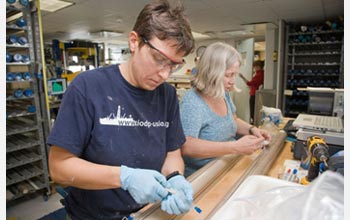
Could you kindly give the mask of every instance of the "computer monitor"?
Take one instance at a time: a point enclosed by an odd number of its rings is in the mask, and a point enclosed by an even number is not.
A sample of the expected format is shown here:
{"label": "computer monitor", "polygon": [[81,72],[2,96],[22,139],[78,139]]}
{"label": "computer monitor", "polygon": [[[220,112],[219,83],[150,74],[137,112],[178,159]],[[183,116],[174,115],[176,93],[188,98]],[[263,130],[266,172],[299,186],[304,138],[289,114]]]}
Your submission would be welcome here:
{"label": "computer monitor", "polygon": [[65,78],[56,78],[54,79],[49,79],[48,82],[48,95],[59,95],[64,94],[67,88],[67,79]]}

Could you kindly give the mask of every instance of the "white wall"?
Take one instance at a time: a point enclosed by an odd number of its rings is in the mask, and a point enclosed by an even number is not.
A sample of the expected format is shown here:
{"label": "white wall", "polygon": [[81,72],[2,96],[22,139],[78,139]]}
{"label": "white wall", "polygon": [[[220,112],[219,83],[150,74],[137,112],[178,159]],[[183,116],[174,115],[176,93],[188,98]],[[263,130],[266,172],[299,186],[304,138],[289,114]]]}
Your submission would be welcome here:
{"label": "white wall", "polygon": [[[240,77],[236,77],[235,83],[237,87],[242,90],[240,93],[236,92],[232,92],[232,97],[237,109],[236,113],[238,117],[245,121],[249,123],[250,113],[249,100],[250,96],[249,93],[250,89],[246,84]],[[240,72],[249,80],[252,78],[252,74],[253,70],[252,68],[254,57],[254,38],[249,38],[238,43],[238,44],[236,49],[241,53],[242,57],[242,64],[240,68]]]}
{"label": "white wall", "polygon": [[208,40],[200,40],[195,42],[195,47],[194,52],[190,54],[186,57],[185,58],[186,63],[184,67],[183,67],[177,72],[172,75],[185,75],[187,69],[191,69],[195,66],[194,59],[196,57],[196,53],[195,52],[198,47],[203,46],[207,46],[215,42],[224,42],[229,44],[235,47],[236,45],[236,43],[234,39],[212,39]]}
{"label": "white wall", "polygon": [[275,24],[268,23],[266,27],[266,33],[265,37],[266,43],[266,51],[265,64],[264,85],[264,89],[276,89],[277,85],[277,62],[274,58],[274,53],[277,53],[278,49],[278,28]]}
{"label": "white wall", "polygon": [[196,52],[195,52],[197,48],[204,45],[204,46],[208,46],[210,44],[218,41],[225,42],[225,41],[219,39],[215,39],[213,40],[206,40],[196,41],[195,43],[195,47],[194,52],[190,54],[186,57],[185,58],[186,63],[184,67],[183,67],[177,72],[173,74],[174,76],[179,75],[185,75],[187,69],[191,69],[195,66],[194,59],[196,56]]}

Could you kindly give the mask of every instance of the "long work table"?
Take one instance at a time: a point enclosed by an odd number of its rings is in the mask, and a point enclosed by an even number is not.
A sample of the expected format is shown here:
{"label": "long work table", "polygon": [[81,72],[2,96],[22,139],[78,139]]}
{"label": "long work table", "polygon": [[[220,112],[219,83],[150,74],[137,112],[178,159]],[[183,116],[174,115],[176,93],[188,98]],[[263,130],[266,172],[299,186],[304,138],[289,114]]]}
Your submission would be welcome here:
{"label": "long work table", "polygon": [[241,156],[233,155],[220,157],[199,170],[188,178],[192,185],[194,190],[194,204],[201,208],[200,214],[194,209],[183,215],[178,216],[174,215],[170,215],[164,212],[160,208],[160,204],[155,204],[147,206],[139,212],[135,214],[135,219],[155,220],[174,219],[181,219],[185,220],[192,219],[202,219],[200,220],[210,219],[216,212],[232,195],[243,181],[248,177],[252,175],[265,175],[277,178],[278,172],[286,159],[292,159],[291,142],[285,142],[286,134],[282,129],[274,135],[274,136],[269,146],[250,155]]}

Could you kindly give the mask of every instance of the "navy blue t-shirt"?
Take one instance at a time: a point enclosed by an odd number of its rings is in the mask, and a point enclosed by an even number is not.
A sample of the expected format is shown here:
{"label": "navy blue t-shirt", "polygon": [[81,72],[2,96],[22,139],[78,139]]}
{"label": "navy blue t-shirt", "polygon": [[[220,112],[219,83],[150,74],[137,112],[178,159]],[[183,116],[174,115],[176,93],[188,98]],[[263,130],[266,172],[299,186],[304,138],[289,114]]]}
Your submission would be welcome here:
{"label": "navy blue t-shirt", "polygon": [[[134,87],[123,78],[117,65],[112,65],[81,73],[75,78],[68,87],[65,93],[53,128],[48,138],[48,144],[64,148],[77,156],[93,163],[116,166],[124,165],[135,168],[153,169],[161,171],[167,152],[179,149],[185,141],[179,114],[178,101],[175,88],[165,82],[153,91],[148,91]],[[136,203],[129,193],[121,188],[105,190],[86,190],[72,187],[66,200],[66,210],[72,215],[73,219],[114,219],[121,215],[136,211],[143,206]]]}

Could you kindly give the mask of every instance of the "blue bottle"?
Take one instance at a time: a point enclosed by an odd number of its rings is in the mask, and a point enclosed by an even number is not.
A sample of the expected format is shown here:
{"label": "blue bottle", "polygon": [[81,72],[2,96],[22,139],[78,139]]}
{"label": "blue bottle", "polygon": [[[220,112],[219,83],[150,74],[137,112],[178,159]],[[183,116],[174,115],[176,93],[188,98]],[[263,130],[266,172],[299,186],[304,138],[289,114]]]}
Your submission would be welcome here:
{"label": "blue bottle", "polygon": [[25,63],[30,62],[30,59],[28,55],[22,55],[22,60],[21,61]]}
{"label": "blue bottle", "polygon": [[10,45],[15,44],[18,42],[18,37],[15,35],[11,35],[9,36],[8,37],[6,43],[8,44],[12,44]]}
{"label": "blue bottle", "polygon": [[27,112],[30,113],[35,113],[36,111],[36,107],[33,105],[29,105],[27,108]]}
{"label": "blue bottle", "polygon": [[28,72],[26,72],[22,74],[23,79],[26,80],[30,80],[31,78],[31,74]]}
{"label": "blue bottle", "polygon": [[9,81],[13,81],[14,79],[13,73],[9,72],[7,73],[6,74],[6,80]]}
{"label": "blue bottle", "polygon": [[18,89],[16,90],[15,90],[13,95],[14,95],[15,98],[21,98],[23,95],[23,90],[19,89]]}
{"label": "blue bottle", "polygon": [[29,5],[29,1],[27,0],[19,0],[19,2],[22,6],[27,7]]}
{"label": "blue bottle", "polygon": [[23,94],[27,97],[29,97],[33,96],[33,90],[31,89],[28,89],[24,90]]}
{"label": "blue bottle", "polygon": [[9,63],[12,61],[13,57],[10,53],[6,53],[6,62]]}
{"label": "blue bottle", "polygon": [[22,28],[27,26],[27,23],[25,19],[24,18],[20,18],[16,20],[16,24],[17,26]]}
{"label": "blue bottle", "polygon": [[6,0],[8,4],[9,2],[9,4],[13,4],[17,1],[15,0]]}
{"label": "blue bottle", "polygon": [[20,54],[14,54],[13,57],[13,61],[16,62],[22,62],[22,55]]}
{"label": "blue bottle", "polygon": [[17,81],[21,81],[22,79],[22,74],[20,73],[14,73],[14,79]]}
{"label": "blue bottle", "polygon": [[27,38],[22,36],[23,37],[19,37],[17,40],[17,42],[21,45],[26,45],[28,42]]}

